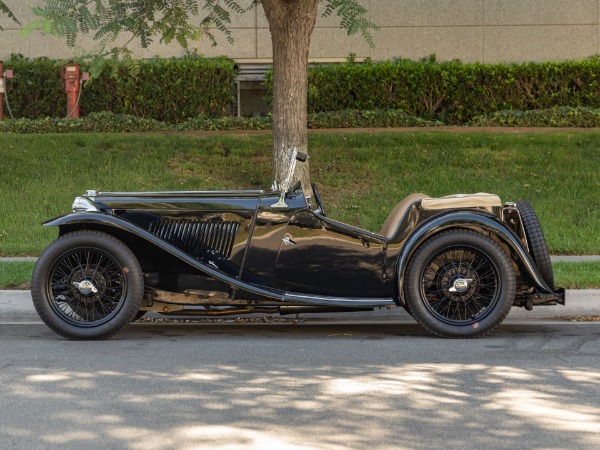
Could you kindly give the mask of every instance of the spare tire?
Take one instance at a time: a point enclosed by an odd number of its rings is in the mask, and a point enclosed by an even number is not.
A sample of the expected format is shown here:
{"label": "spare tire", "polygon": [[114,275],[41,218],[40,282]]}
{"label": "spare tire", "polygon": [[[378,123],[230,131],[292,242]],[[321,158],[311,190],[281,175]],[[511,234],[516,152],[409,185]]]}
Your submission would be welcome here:
{"label": "spare tire", "polygon": [[521,217],[524,226],[525,232],[529,247],[529,250],[542,276],[550,288],[554,289],[554,277],[551,260],[542,229],[534,209],[529,201],[525,200],[518,200],[516,205]]}

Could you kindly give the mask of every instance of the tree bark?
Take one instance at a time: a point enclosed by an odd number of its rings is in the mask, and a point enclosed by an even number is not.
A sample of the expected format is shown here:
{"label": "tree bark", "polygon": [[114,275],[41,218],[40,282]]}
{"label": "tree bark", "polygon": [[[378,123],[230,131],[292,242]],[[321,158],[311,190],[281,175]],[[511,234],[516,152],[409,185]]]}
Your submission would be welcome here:
{"label": "tree bark", "polygon": [[[318,0],[261,0],[268,21],[271,34],[273,50],[273,173],[276,181],[280,182],[284,179],[288,166],[288,149],[297,147],[298,151],[307,153],[307,118],[308,58],[310,42],[317,16]],[[308,163],[298,164],[294,183],[301,179],[305,191],[310,190]]]}

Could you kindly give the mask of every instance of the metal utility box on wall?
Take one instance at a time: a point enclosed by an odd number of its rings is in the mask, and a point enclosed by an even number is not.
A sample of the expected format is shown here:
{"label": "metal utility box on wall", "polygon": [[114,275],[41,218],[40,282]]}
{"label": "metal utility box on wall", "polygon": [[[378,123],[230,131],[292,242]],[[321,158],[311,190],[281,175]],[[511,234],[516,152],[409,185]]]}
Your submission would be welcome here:
{"label": "metal utility box on wall", "polygon": [[260,64],[238,63],[237,91],[237,117],[251,117],[264,115],[271,112],[271,108],[266,101],[267,89],[265,85],[265,73],[271,68],[271,64]]}

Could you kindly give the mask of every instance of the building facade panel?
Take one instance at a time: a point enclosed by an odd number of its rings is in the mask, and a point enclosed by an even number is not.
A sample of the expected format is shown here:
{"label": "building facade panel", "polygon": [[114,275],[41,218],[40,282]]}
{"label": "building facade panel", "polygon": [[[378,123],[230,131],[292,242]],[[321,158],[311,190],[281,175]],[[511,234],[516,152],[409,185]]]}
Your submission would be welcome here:
{"label": "building facade panel", "polygon": [[483,24],[484,0],[372,0],[369,5],[371,20],[382,27],[446,26],[479,26]]}
{"label": "building facade panel", "polygon": [[563,26],[551,25],[549,26],[501,26],[487,28],[485,36],[485,60],[497,62],[527,61],[539,61],[581,59],[597,53],[598,31],[598,25],[583,25]]}
{"label": "building facade panel", "polygon": [[[40,4],[40,1],[36,2],[12,0],[3,0],[5,4],[9,7],[22,24],[25,24],[35,19],[35,17],[32,12],[32,5],[36,6]],[[0,14],[0,26],[5,29],[14,29],[19,26],[14,21],[3,14]]]}
{"label": "building facade panel", "polygon": [[20,34],[20,30],[6,30],[0,33],[0,60],[8,59],[12,53],[26,55],[24,56],[29,56],[30,52],[30,43],[29,38],[23,38]]}
{"label": "building facade panel", "polygon": [[419,59],[434,54],[440,60],[446,60],[459,59],[465,62],[481,61],[483,57],[483,27],[403,27],[398,29],[384,28],[377,32],[375,38],[378,46],[372,51],[373,60],[381,60],[399,57],[411,59]]}
{"label": "building facade panel", "polygon": [[[370,49],[361,36],[347,37],[345,31],[339,29],[338,16],[318,18],[310,51],[310,58],[324,62],[344,60],[352,53],[359,58],[370,57],[375,60],[397,57],[422,58],[434,53],[441,60],[457,58],[467,62],[531,61],[571,59],[585,57],[598,53],[599,48],[598,35],[600,24],[600,0],[360,0],[369,10],[369,18],[382,28],[374,34],[376,48]],[[218,46],[214,47],[206,40],[189,45],[207,56],[226,55],[236,59],[264,61],[272,58],[270,32],[261,6],[242,15],[232,14],[231,30],[236,44],[229,45],[224,36],[217,33]],[[0,58],[5,59],[12,53],[22,53],[28,57],[43,56],[65,59],[75,54],[61,40],[35,33],[28,37],[19,37],[17,25],[5,17],[0,17],[0,22],[6,31],[0,33]],[[148,49],[141,49],[139,45],[130,45],[135,57],[180,56],[186,53],[175,43],[164,45],[155,43]],[[42,0],[4,0],[25,24],[32,19],[29,7],[43,4]],[[80,42],[89,49],[94,47],[88,36]],[[240,0],[245,7],[253,0]]]}
{"label": "building facade panel", "polygon": [[[256,58],[256,35],[257,31],[256,28],[231,28],[231,34],[234,39],[234,44],[229,44],[225,36],[219,33],[214,34],[218,43],[214,47],[208,38],[204,38],[196,42],[190,41],[188,44],[190,50],[196,49],[198,53],[208,57],[212,57],[226,55],[234,59],[247,59]],[[164,57],[176,57],[184,55],[185,52],[178,43],[174,41],[168,44],[162,44],[157,41],[147,48],[143,50],[143,58],[149,58],[157,56]]]}
{"label": "building facade panel", "polygon": [[[53,59],[68,59],[86,52],[93,53],[97,45],[90,34],[81,35],[77,42],[77,46],[73,48],[68,47],[64,38],[43,35],[40,31],[33,31],[28,38],[29,42],[29,52],[28,56],[33,58],[38,57],[47,57]],[[132,53],[134,58],[143,58],[144,55],[140,44],[132,41],[127,47]],[[120,36],[113,46],[124,46],[130,39],[125,36]]]}
{"label": "building facade panel", "polygon": [[360,35],[348,36],[346,30],[338,28],[316,28],[311,39],[310,51],[309,53],[312,58],[322,58],[327,59],[344,58],[354,54],[358,57],[367,56],[370,54],[370,48],[367,42]]}
{"label": "building facade panel", "polygon": [[573,25],[598,24],[598,0],[485,0],[485,25]]}

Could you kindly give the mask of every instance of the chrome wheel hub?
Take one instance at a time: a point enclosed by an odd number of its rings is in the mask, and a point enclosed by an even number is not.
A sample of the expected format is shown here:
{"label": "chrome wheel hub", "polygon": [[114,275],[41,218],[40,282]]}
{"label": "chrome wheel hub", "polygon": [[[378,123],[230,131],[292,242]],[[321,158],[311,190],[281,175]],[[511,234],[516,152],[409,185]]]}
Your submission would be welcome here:
{"label": "chrome wheel hub", "polygon": [[98,289],[96,287],[91,281],[85,279],[79,282],[74,282],[72,283],[74,287],[78,289],[79,292],[83,295],[96,294],[98,293]]}
{"label": "chrome wheel hub", "polygon": [[463,278],[459,278],[454,281],[453,285],[449,288],[449,292],[456,293],[462,293],[466,292],[469,288],[469,284],[474,280],[472,279]]}

